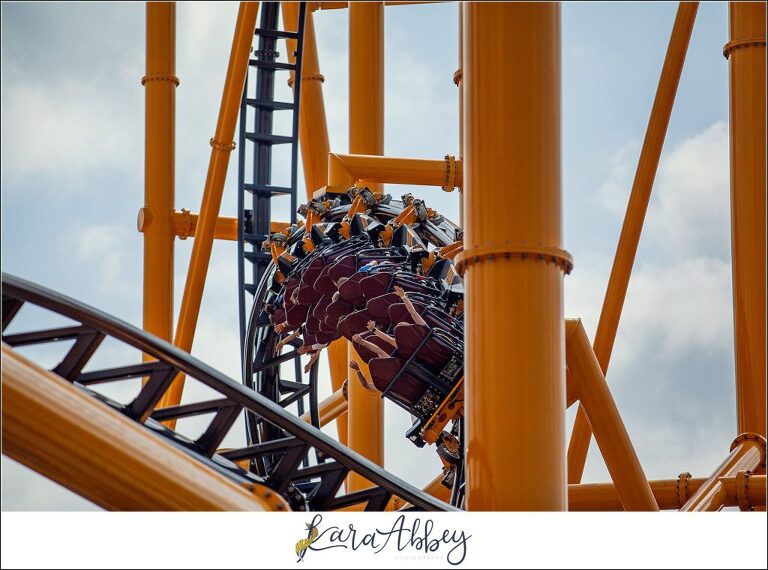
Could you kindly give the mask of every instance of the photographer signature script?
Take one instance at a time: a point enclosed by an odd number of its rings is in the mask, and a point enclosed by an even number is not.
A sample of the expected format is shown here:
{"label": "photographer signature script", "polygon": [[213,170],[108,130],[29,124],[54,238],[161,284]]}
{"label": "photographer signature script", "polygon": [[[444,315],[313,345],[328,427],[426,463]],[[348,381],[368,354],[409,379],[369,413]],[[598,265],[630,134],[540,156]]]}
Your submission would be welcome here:
{"label": "photographer signature script", "polygon": [[303,561],[308,550],[321,551],[336,548],[350,549],[356,551],[362,548],[367,548],[378,554],[388,547],[395,548],[400,552],[407,550],[413,550],[427,554],[445,553],[446,559],[451,565],[461,564],[466,557],[468,540],[472,537],[463,531],[450,530],[436,531],[432,519],[427,519],[423,522],[418,516],[408,523],[404,514],[400,515],[389,530],[376,529],[371,532],[360,531],[351,523],[345,528],[337,526],[330,526],[324,529],[320,528],[323,518],[321,514],[316,514],[311,523],[307,525],[307,537],[296,543],[297,562]]}

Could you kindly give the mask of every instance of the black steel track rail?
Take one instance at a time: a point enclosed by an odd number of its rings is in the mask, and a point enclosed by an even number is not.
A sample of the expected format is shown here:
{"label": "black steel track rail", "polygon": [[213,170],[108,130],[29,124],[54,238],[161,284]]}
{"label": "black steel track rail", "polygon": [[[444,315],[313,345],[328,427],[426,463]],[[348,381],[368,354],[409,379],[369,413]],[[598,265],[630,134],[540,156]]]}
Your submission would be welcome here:
{"label": "black steel track rail", "polygon": [[[73,299],[23,279],[2,273],[3,342],[13,347],[69,340],[74,342],[63,359],[53,370],[82,390],[122,413],[234,481],[261,483],[286,496],[296,509],[329,510],[363,503],[366,510],[382,510],[394,494],[422,510],[452,511],[456,509],[405,482],[286,411],[282,407],[172,345],[125,322]],[[218,453],[217,449],[244,409],[258,425],[269,426],[283,435],[279,439]],[[156,358],[158,362],[136,363],[82,372],[104,339],[110,337]],[[75,321],[80,325],[61,328],[21,332],[5,335],[5,330],[25,303],[38,306]],[[159,409],[155,406],[178,373],[186,374],[188,381],[198,381],[217,393],[217,397],[209,401]],[[121,404],[94,392],[89,386],[138,377],[148,377],[135,399],[127,404]],[[210,424],[196,440],[191,440],[164,425],[161,421],[206,413],[215,414]],[[342,483],[349,472],[356,472],[376,485],[364,491],[339,496]],[[259,459],[269,455],[274,465],[267,476],[260,476],[237,465],[236,460]],[[309,465],[306,460],[310,451],[324,458],[324,463]]]}

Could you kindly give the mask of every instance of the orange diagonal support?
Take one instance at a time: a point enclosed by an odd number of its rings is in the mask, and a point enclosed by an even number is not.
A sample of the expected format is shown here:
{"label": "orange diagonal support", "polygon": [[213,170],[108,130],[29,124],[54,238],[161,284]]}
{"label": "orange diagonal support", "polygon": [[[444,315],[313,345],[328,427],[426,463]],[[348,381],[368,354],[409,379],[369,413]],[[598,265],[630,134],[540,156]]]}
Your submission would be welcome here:
{"label": "orange diagonal support", "polygon": [[586,332],[580,320],[567,319],[566,324],[566,359],[568,370],[568,390],[576,393],[587,416],[599,447],[621,500],[624,509],[630,511],[657,511],[658,507],[641,465],[591,346]]}
{"label": "orange diagonal support", "polygon": [[736,476],[740,472],[751,472],[761,467],[765,469],[766,459],[766,439],[755,433],[745,433],[738,436],[734,441],[731,447],[731,453],[683,506],[680,510],[685,512],[702,511],[717,511],[726,505],[728,499],[727,492],[723,479]]}
{"label": "orange diagonal support", "polygon": [[[305,17],[302,59],[301,95],[299,121],[299,137],[307,199],[311,198],[314,191],[326,185],[327,178],[327,159],[330,149],[327,123],[322,86],[325,79],[320,72],[315,36],[312,11],[308,10]],[[298,2],[281,2],[283,8],[286,28],[292,30],[298,30],[298,19],[299,9]],[[288,55],[291,62],[295,61],[294,55],[296,40],[288,40]]]}
{"label": "orange diagonal support", "polygon": [[[347,387],[344,385],[341,389],[335,392],[318,404],[319,425],[322,427],[334,420],[338,420],[339,417],[346,413],[348,404],[347,399]],[[311,423],[311,416],[310,412],[305,412],[300,418],[307,423]]]}
{"label": "orange diagonal support", "polygon": [[[241,2],[239,10],[215,134],[210,142],[212,149],[202,202],[174,341],[175,345],[186,351],[191,351],[213,244],[230,155],[234,147],[233,141],[246,74],[258,9],[258,2]],[[161,401],[161,406],[176,405],[180,402],[184,384],[184,375],[179,375]]]}
{"label": "orange diagonal support", "polygon": [[[594,350],[603,372],[606,376],[632,269],[655,176],[698,7],[698,2],[680,2],[678,9],[645,136],[621,233],[614,260],[594,341]],[[568,483],[577,483],[581,481],[591,436],[591,432],[584,410],[580,406],[575,422],[568,451]]]}

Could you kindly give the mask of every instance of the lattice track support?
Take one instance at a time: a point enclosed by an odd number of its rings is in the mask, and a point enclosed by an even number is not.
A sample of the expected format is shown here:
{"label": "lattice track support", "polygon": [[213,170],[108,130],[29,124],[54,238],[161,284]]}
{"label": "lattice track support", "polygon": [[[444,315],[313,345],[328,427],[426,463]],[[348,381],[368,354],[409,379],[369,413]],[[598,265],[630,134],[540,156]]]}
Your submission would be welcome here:
{"label": "lattice track support", "polygon": [[[265,269],[271,262],[270,254],[261,250],[263,242],[269,237],[273,198],[286,196],[290,198],[291,223],[296,223],[298,140],[303,35],[306,5],[301,2],[297,31],[279,30],[280,2],[262,2],[260,26],[255,31],[257,46],[250,61],[241,105],[239,134],[238,237],[240,340],[243,347],[247,320],[257,287]],[[291,146],[290,184],[286,186],[272,185],[272,146],[284,144]],[[275,101],[275,81],[278,70],[294,73],[293,101]],[[273,134],[273,113],[286,111],[292,112],[292,129],[290,135]],[[279,40],[296,40],[295,63],[278,62],[279,54],[277,50]],[[255,82],[254,96],[249,98],[249,87]],[[250,176],[246,167],[249,159],[252,167]],[[253,119],[249,120],[249,109],[253,109]]]}
{"label": "lattice track support", "polygon": [[[3,333],[3,361],[18,361],[9,398],[3,397],[4,452],[105,507],[122,510],[213,509],[328,510],[353,506],[367,510],[383,510],[394,496],[425,510],[454,510],[450,506],[424,493],[356,454],[270,400],[213,369],[173,345],[113,317],[27,281],[3,273],[2,279]],[[269,429],[282,435],[278,440],[226,450],[219,448],[244,411],[253,417],[257,429]],[[158,408],[158,403],[179,373],[206,386],[216,394],[211,400]],[[144,363],[131,362],[106,368],[92,367],[104,339],[110,339],[155,359]],[[38,306],[77,323],[37,330],[25,330],[17,315],[24,305]],[[32,345],[49,345],[52,350],[64,340],[73,344],[57,348],[65,353],[59,363],[48,371],[16,352]],[[101,385],[146,377],[136,397],[120,403],[98,391]],[[201,434],[192,439],[162,423],[205,414],[214,415]],[[157,484],[139,497],[113,488],[124,480],[123,473],[142,474],[135,481],[151,481]],[[341,481],[352,472],[373,482],[373,489],[338,496]],[[213,501],[211,493],[194,491],[187,474],[199,471],[198,483],[203,479],[216,486],[220,500]],[[130,442],[120,440],[120,430],[131,435]],[[110,462],[102,459],[118,455],[123,459]],[[89,460],[85,451],[99,449]],[[127,481],[122,487],[129,490],[133,481]],[[242,487],[257,497],[242,493]],[[115,475],[114,465],[122,466]]]}

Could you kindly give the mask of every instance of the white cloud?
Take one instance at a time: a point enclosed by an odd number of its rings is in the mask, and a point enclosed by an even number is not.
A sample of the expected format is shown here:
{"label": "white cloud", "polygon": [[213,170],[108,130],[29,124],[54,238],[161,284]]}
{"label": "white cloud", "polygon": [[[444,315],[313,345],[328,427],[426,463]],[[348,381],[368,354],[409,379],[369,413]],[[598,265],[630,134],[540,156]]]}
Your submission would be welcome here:
{"label": "white cloud", "polygon": [[111,171],[121,177],[130,176],[140,181],[142,174],[142,122],[133,118],[143,115],[139,80],[141,76],[140,53],[134,50],[126,52],[122,61],[116,62],[117,73],[92,75],[84,68],[73,76],[65,76],[53,82],[44,77],[25,73],[3,83],[3,102],[2,150],[4,191],[14,192],[21,182],[36,182],[39,193],[87,191],[87,182],[95,172]]}
{"label": "white cloud", "polygon": [[132,259],[127,245],[137,239],[136,231],[121,225],[108,225],[94,225],[80,229],[74,236],[75,246],[75,252],[80,262],[91,268],[86,275],[97,276],[97,283],[102,292],[123,297],[136,297],[136,285],[139,281],[135,278],[136,272],[140,267],[136,260]]}
{"label": "white cloud", "polygon": [[[684,140],[670,149],[668,144],[662,155],[654,184],[641,243],[650,241],[666,256],[673,256],[679,259],[699,255],[715,256],[726,261],[730,258],[729,211],[729,144],[727,123],[720,121]],[[641,147],[637,139],[628,142],[611,157],[609,173],[597,193],[599,204],[608,212],[623,219],[629,197]]]}
{"label": "white cloud", "polygon": [[[623,313],[621,328],[625,327],[641,337],[659,333],[670,355],[687,348],[727,347],[730,341],[731,323],[729,232],[728,132],[726,124],[719,122],[684,140],[663,154],[645,223]],[[589,323],[597,323],[615,246],[607,243],[606,251],[592,254],[581,263],[567,283],[569,309],[578,308]],[[605,182],[599,187],[598,196],[602,207],[613,215],[624,216],[639,149],[636,141],[629,141],[611,160],[612,165]]]}
{"label": "white cloud", "polygon": [[622,325],[639,341],[650,339],[661,344],[655,348],[672,361],[684,355],[699,351],[725,350],[732,341],[731,278],[730,265],[716,258],[699,257],[666,266],[648,265],[634,275],[630,287],[630,296],[626,305]]}
{"label": "white cloud", "polygon": [[190,69],[197,67],[207,59],[211,51],[211,40],[217,36],[228,37],[229,41],[216,50],[223,49],[229,52],[238,6],[238,2],[200,2],[193,4],[181,4],[177,6],[177,53],[190,63]]}
{"label": "white cloud", "polygon": [[[670,477],[685,469],[705,476],[726,453],[732,433],[732,308],[729,246],[728,126],[720,121],[673,146],[663,153],[624,307],[609,370],[608,379],[636,449],[649,477]],[[594,335],[616,245],[607,242],[604,252],[590,252],[566,281],[566,315],[582,317],[589,334]],[[640,147],[632,140],[613,157],[612,166],[597,194],[603,209],[623,218]],[[586,470],[587,480],[604,480],[607,474],[594,446]]]}
{"label": "white cloud", "polygon": [[712,256],[727,262],[730,258],[730,198],[728,125],[724,122],[718,122],[676,146],[660,166],[657,186],[654,190],[654,200],[649,210],[648,219],[649,234],[659,247],[677,259],[690,258],[697,255]]}

